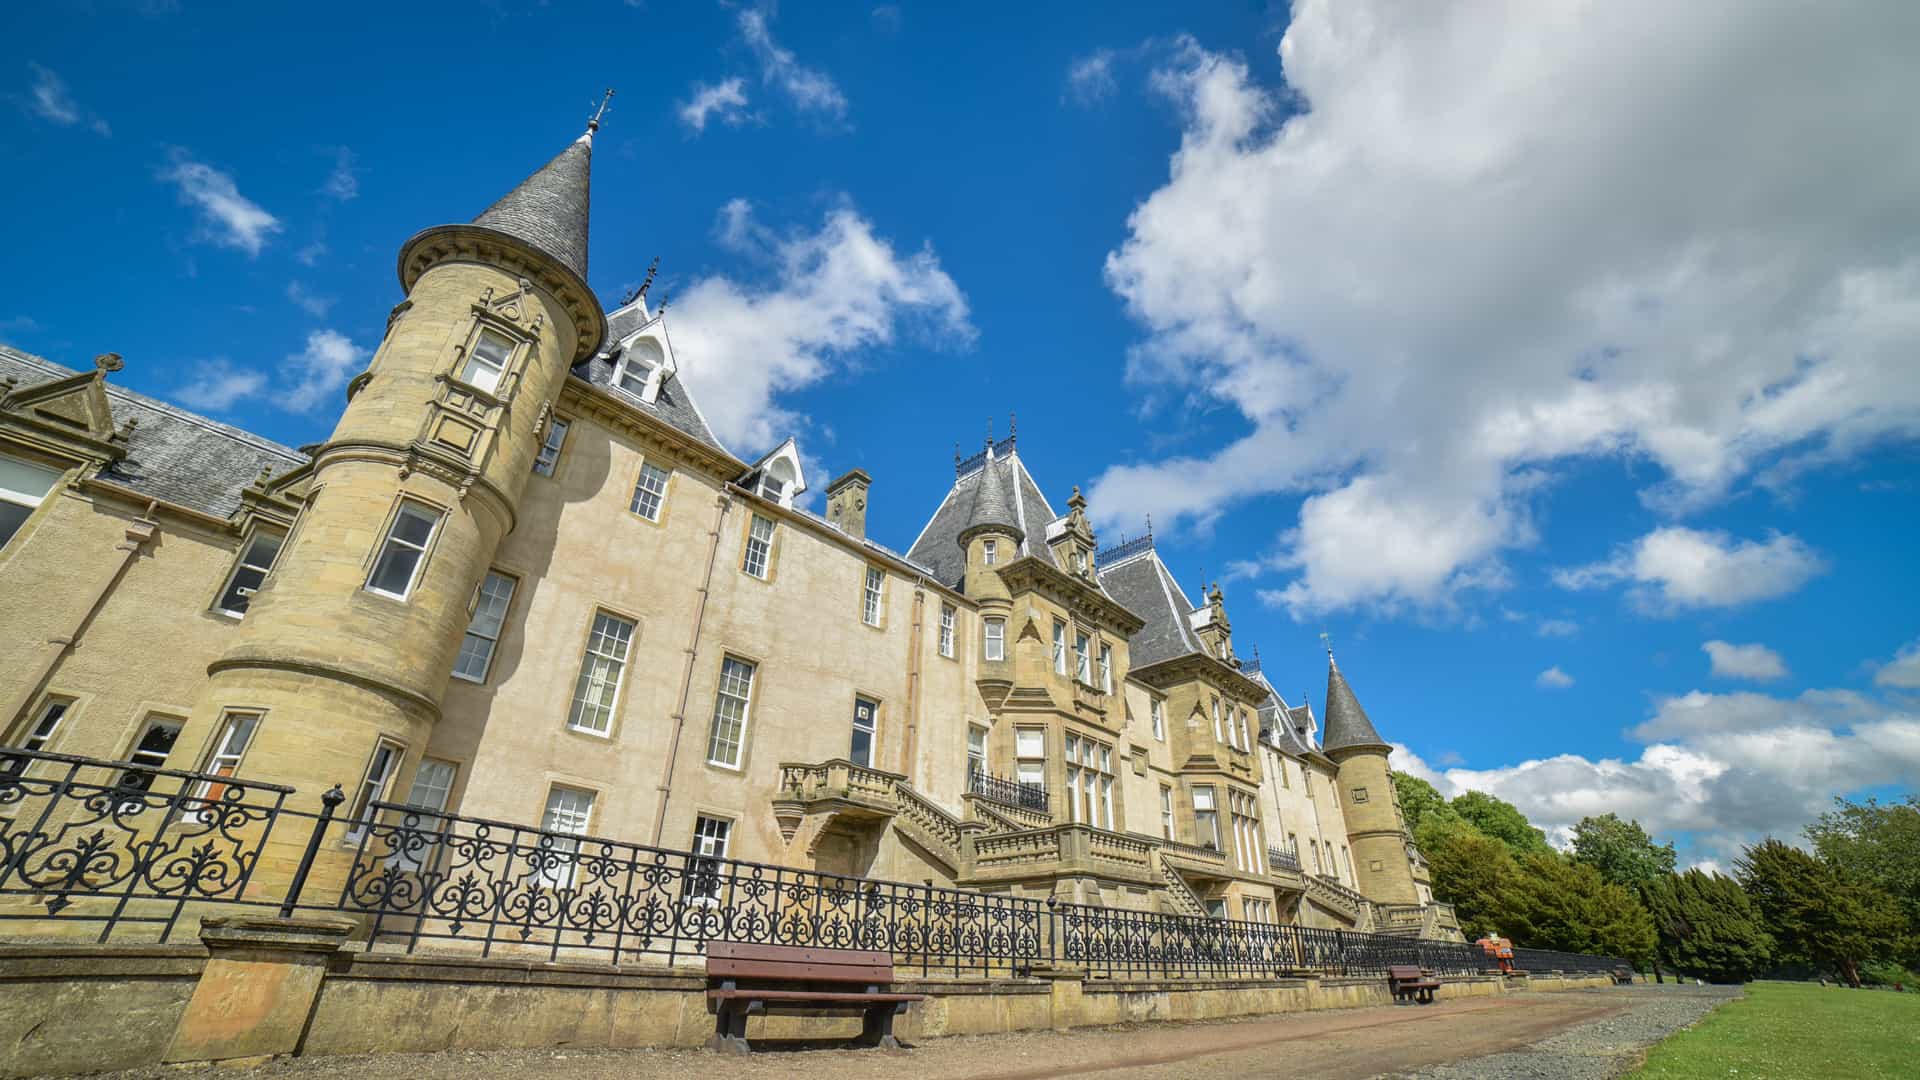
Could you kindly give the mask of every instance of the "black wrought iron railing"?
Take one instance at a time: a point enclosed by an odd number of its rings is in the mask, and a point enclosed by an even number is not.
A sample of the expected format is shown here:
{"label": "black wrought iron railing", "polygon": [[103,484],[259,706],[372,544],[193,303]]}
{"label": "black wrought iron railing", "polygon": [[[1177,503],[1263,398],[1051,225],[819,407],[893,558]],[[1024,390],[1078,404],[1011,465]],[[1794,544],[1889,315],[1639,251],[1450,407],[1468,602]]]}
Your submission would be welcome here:
{"label": "black wrought iron railing", "polygon": [[[378,802],[347,818],[337,813],[346,799],[336,785],[309,811],[291,788],[238,778],[23,751],[0,752],[0,936],[67,936],[56,924],[98,926],[97,940],[192,941],[196,915],[251,909],[346,914],[361,923],[355,946],[374,951],[419,951],[626,963],[698,957],[713,940],[888,951],[904,969],[994,976],[1024,973],[1043,963],[1065,961],[1111,977],[1274,978],[1303,973],[1374,975],[1394,964],[1416,964],[1446,975],[1485,971],[1495,964],[1477,945],[1123,910],[827,874]],[[1626,960],[1516,948],[1513,964],[1521,970],[1607,973]]]}
{"label": "black wrought iron railing", "polygon": [[1268,847],[1268,862],[1272,867],[1297,873],[1302,872],[1296,849],[1289,847]]}
{"label": "black wrought iron railing", "polygon": [[1018,781],[997,776],[979,769],[972,769],[969,774],[969,792],[995,803],[1042,813],[1048,812],[1049,802],[1048,794],[1044,785]]}

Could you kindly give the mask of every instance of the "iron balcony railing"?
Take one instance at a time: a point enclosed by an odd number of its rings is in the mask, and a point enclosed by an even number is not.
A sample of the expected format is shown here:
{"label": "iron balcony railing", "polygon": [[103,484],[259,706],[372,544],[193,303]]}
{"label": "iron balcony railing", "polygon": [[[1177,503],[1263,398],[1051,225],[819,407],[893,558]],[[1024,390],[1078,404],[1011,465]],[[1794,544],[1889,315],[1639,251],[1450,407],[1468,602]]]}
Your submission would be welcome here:
{"label": "iron balcony railing", "polygon": [[1296,849],[1292,848],[1268,847],[1268,861],[1270,866],[1276,868],[1297,873],[1302,872]]}
{"label": "iron balcony railing", "polygon": [[[1045,963],[1069,961],[1105,975],[1168,978],[1273,978],[1306,972],[1371,976],[1394,964],[1416,964],[1447,975],[1483,972],[1495,963],[1478,946],[1291,926],[1122,910],[820,873],[374,801],[352,817],[337,813],[347,798],[337,786],[320,797],[318,811],[302,809],[294,789],[233,777],[17,750],[0,753],[0,933],[17,938],[63,936],[51,923],[99,927],[96,940],[192,941],[196,916],[241,910],[345,914],[361,924],[353,946],[373,951],[472,953],[547,960],[674,961],[698,958],[712,940],[888,951],[900,968],[991,976],[1023,974]],[[1522,970],[1607,973],[1627,960],[1518,948],[1513,963]],[[263,874],[262,866],[294,867],[290,878]]]}
{"label": "iron balcony railing", "polygon": [[970,771],[968,791],[992,802],[1012,807],[1044,813],[1049,811],[1049,800],[1047,791],[1043,785],[1018,781],[997,776],[977,768]]}

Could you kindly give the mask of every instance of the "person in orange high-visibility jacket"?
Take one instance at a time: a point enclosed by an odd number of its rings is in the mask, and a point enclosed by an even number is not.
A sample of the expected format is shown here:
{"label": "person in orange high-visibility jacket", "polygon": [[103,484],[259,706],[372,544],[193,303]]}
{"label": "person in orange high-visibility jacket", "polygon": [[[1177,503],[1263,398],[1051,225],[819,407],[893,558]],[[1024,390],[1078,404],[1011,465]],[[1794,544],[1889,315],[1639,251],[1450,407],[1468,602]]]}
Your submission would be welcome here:
{"label": "person in orange high-visibility jacket", "polygon": [[1512,974],[1514,953],[1511,941],[1494,934],[1490,934],[1481,938],[1477,942],[1487,954],[1495,959],[1502,974]]}

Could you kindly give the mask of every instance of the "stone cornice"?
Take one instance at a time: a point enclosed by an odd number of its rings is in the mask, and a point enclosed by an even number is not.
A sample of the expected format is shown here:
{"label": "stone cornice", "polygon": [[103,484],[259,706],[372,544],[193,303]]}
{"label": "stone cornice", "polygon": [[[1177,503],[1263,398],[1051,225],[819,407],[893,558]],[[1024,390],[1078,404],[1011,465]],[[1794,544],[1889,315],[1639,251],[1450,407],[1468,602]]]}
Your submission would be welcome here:
{"label": "stone cornice", "polygon": [[999,569],[999,576],[1010,592],[1037,591],[1054,600],[1074,614],[1090,616],[1102,625],[1111,627],[1122,636],[1130,637],[1145,626],[1145,620],[1109,597],[1093,584],[1063,571],[1037,556],[1027,555]]}
{"label": "stone cornice", "polygon": [[1269,694],[1268,688],[1226,663],[1200,653],[1188,653],[1142,667],[1137,667],[1129,674],[1147,685],[1163,690],[1176,684],[1196,679],[1210,680],[1235,696],[1242,704],[1257,705]]}
{"label": "stone cornice", "polygon": [[528,279],[551,293],[573,320],[578,334],[572,363],[597,354],[607,333],[605,314],[593,292],[579,276],[552,257],[516,237],[490,227],[468,224],[450,224],[425,229],[407,240],[399,252],[397,270],[403,289],[410,291],[415,281],[430,268],[443,262],[465,260],[495,267]]}
{"label": "stone cornice", "polygon": [[561,391],[559,407],[573,413],[586,416],[648,444],[666,449],[702,467],[715,482],[728,483],[745,473],[750,466],[736,458],[672,427],[640,406],[617,398],[612,394],[570,373]]}

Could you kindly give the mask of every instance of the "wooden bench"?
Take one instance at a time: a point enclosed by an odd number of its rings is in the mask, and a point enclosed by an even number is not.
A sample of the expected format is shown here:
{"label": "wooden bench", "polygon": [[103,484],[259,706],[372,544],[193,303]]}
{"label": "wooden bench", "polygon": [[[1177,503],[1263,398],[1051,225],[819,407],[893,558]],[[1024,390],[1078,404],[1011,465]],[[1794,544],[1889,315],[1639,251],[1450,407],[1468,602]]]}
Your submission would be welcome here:
{"label": "wooden bench", "polygon": [[1390,990],[1396,1002],[1407,999],[1413,999],[1422,1004],[1432,1003],[1435,991],[1440,987],[1440,983],[1432,977],[1430,973],[1414,965],[1397,965],[1388,967],[1388,977]]}
{"label": "wooden bench", "polygon": [[899,1049],[892,1032],[893,1017],[912,1002],[924,1000],[926,995],[886,992],[893,977],[892,956],[888,952],[717,942],[707,945],[707,976],[719,984],[708,989],[708,999],[716,1017],[716,1031],[708,1047],[738,1054],[748,1050],[745,1032],[748,1014],[781,1010],[823,1008],[857,1010],[864,1016],[860,1045]]}
{"label": "wooden bench", "polygon": [[1634,973],[1631,968],[1624,966],[1616,966],[1611,973],[1612,980],[1615,985],[1627,985],[1633,983]]}

